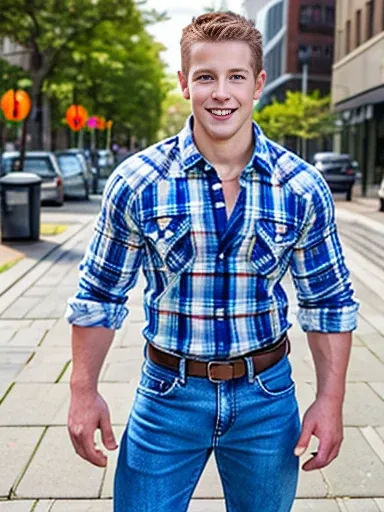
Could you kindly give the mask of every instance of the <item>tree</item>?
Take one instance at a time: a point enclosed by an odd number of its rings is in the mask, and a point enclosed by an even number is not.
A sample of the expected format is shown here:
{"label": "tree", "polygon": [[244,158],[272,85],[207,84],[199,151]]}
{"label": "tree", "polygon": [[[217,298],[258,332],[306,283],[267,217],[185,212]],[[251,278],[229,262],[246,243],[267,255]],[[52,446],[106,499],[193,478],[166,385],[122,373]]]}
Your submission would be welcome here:
{"label": "tree", "polygon": [[303,139],[313,139],[325,136],[334,133],[336,128],[335,123],[335,116],[330,109],[330,96],[321,97],[319,90],[304,96],[299,92],[288,91],[285,102],[283,103],[275,102],[265,107],[260,111],[254,113],[254,119],[261,127],[265,131],[266,135],[272,139],[283,142],[285,136],[294,136]]}
{"label": "tree", "polygon": [[137,27],[133,20],[131,25],[125,24],[117,32],[113,23],[105,22],[96,29],[92,39],[81,44],[70,43],[70,49],[62,58],[62,66],[56,70],[47,81],[46,91],[54,105],[53,116],[56,127],[60,124],[66,109],[71,102],[78,102],[84,105],[90,114],[97,114],[113,120],[113,133],[124,133],[139,139],[144,139],[148,142],[154,141],[159,128],[161,113],[161,104],[165,96],[165,64],[161,61],[160,53],[163,49],[144,28]]}
{"label": "tree", "polygon": [[168,93],[165,98],[162,105],[162,114],[160,128],[158,135],[160,139],[172,136],[180,131],[183,127],[188,117],[191,113],[191,107],[190,102],[184,99],[179,88],[177,80],[173,78],[168,78]]}
{"label": "tree", "polygon": [[42,94],[44,83],[49,76],[59,67],[62,55],[75,43],[84,44],[92,37],[101,24],[108,22],[115,24],[116,32],[120,30],[127,24],[140,28],[152,21],[158,21],[162,17],[154,11],[148,11],[141,14],[133,0],[1,0],[0,37],[7,36],[30,51],[30,75],[32,80],[31,95],[34,108],[32,119],[34,125],[31,131],[33,147],[42,147]]}

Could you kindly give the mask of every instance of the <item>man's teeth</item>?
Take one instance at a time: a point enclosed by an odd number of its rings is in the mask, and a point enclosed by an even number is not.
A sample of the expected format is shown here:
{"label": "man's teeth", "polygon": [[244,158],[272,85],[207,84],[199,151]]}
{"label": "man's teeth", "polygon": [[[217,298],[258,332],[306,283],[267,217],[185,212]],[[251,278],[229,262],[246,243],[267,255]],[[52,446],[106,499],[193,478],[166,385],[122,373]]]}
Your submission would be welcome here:
{"label": "man's teeth", "polygon": [[232,110],[212,110],[211,112],[216,115],[223,116],[228,115],[232,113]]}

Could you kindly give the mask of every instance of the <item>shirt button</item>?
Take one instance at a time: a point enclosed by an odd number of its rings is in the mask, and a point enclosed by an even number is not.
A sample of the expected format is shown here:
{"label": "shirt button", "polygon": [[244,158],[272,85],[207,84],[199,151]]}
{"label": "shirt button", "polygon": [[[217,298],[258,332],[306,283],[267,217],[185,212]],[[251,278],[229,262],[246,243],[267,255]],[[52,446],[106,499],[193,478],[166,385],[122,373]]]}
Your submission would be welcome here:
{"label": "shirt button", "polygon": [[216,308],[215,312],[215,316],[217,320],[224,320],[225,312],[224,308]]}
{"label": "shirt button", "polygon": [[223,260],[225,256],[224,255],[223,253],[220,253],[218,257],[219,257],[220,260]]}

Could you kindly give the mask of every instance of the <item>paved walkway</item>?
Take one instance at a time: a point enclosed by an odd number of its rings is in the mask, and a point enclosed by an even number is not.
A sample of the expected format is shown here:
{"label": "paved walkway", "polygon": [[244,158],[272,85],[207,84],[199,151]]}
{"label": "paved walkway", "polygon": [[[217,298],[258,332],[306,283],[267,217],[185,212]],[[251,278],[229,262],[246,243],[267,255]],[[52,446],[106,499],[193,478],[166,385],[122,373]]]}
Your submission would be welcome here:
{"label": "paved walkway", "polygon": [[[111,494],[116,453],[110,456],[108,468],[104,470],[92,466],[76,456],[71,446],[65,427],[68,404],[68,383],[71,367],[69,328],[63,319],[66,298],[73,293],[77,279],[77,267],[91,233],[90,224],[84,223],[81,229],[19,281],[17,295],[12,287],[0,297],[0,512],[63,512],[82,511],[103,512],[112,510]],[[376,267],[361,265],[362,256],[351,247],[346,247],[346,255],[353,272],[353,277],[361,307],[359,327],[355,335],[351,362],[348,374],[348,388],[345,407],[345,439],[340,457],[329,467],[316,473],[301,473],[294,512],[384,512],[384,322],[384,271]],[[115,433],[120,437],[133,400],[142,358],[143,339],[140,332],[144,322],[141,304],[143,281],[130,294],[130,315],[123,328],[117,335],[102,371],[100,389],[110,406]],[[314,398],[314,370],[304,336],[296,325],[291,332],[293,349],[291,358],[297,383],[297,393],[302,413]],[[211,459],[195,492],[190,512],[216,512],[225,510],[222,491],[213,459]],[[338,203],[338,210],[343,222],[360,222],[362,213],[380,237],[380,226],[384,226],[384,214],[372,220],[375,204],[366,205]],[[294,297],[291,283],[287,280],[286,284],[289,295]],[[291,314],[295,313],[294,298]]]}

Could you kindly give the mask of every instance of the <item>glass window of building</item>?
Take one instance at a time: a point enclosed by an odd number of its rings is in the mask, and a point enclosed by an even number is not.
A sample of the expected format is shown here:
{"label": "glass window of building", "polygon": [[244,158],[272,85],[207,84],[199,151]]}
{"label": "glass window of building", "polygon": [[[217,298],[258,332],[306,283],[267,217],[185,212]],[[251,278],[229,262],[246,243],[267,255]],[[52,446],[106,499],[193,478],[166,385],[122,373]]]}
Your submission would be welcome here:
{"label": "glass window of building", "polygon": [[351,22],[349,19],[346,23],[345,40],[345,54],[349,54],[351,50]]}
{"label": "glass window of building", "polygon": [[367,2],[366,7],[366,38],[367,40],[374,36],[374,2],[375,1],[371,0]]}
{"label": "glass window of building", "polygon": [[356,36],[355,41],[355,47],[358,47],[361,43],[361,10],[357,10],[356,13],[356,23],[355,32]]}

